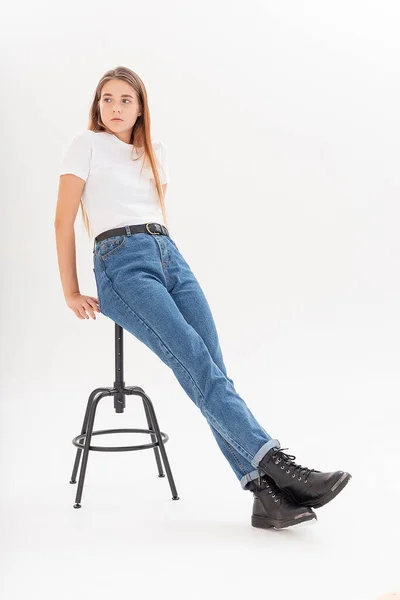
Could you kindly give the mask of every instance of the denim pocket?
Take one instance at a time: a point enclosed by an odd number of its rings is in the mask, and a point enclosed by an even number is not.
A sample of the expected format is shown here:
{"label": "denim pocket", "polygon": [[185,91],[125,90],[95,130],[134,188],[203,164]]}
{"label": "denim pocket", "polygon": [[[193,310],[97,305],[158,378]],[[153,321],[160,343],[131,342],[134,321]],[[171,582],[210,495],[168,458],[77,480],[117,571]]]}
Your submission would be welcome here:
{"label": "denim pocket", "polygon": [[127,237],[126,235],[116,235],[118,236],[113,236],[99,242],[96,249],[96,254],[103,259],[105,259],[119,250],[125,245]]}

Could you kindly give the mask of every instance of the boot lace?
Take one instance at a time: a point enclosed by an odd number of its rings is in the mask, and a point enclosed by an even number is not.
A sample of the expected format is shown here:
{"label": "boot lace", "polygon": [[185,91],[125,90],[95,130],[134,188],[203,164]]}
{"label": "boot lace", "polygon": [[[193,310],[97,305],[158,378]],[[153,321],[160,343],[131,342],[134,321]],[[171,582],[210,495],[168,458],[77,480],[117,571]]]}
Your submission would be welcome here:
{"label": "boot lace", "polygon": [[283,449],[276,451],[272,453],[271,457],[275,462],[277,464],[282,461],[285,463],[281,466],[281,470],[288,466],[286,473],[288,474],[292,473],[292,477],[295,478],[297,474],[299,480],[304,479],[304,483],[308,483],[308,479],[312,472],[318,472],[317,470],[302,466],[294,462],[295,456],[288,454],[282,451],[289,448],[283,448]]}
{"label": "boot lace", "polygon": [[259,487],[263,489],[270,488],[268,493],[274,498],[276,503],[282,499],[286,497],[285,492],[272,483],[270,478],[264,474],[259,471],[258,479],[257,479]]}

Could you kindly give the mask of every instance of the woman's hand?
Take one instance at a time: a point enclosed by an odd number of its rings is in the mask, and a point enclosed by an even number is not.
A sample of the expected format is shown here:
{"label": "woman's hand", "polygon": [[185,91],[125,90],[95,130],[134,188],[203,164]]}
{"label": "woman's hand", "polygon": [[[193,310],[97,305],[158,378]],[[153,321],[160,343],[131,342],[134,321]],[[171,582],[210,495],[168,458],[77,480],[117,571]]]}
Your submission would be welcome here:
{"label": "woman's hand", "polygon": [[86,312],[87,311],[92,318],[96,319],[95,311],[100,312],[97,298],[81,294],[77,292],[68,297],[66,300],[68,307],[72,309],[78,318],[83,319],[89,318]]}

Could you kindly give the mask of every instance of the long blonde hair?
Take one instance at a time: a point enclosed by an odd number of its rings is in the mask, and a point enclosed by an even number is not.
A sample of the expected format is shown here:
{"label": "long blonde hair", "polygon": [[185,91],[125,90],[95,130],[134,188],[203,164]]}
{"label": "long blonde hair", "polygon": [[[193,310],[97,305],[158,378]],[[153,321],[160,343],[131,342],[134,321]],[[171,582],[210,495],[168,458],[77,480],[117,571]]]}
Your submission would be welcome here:
{"label": "long blonde hair", "polygon": [[[106,72],[98,82],[90,109],[88,129],[96,132],[101,131],[107,131],[101,120],[99,103],[100,101],[102,88],[106,82],[114,79],[118,79],[126,82],[135,90],[138,99],[140,116],[138,116],[132,130],[131,138],[129,143],[134,144],[134,148],[143,148],[144,158],[144,163],[150,164],[152,170],[157,191],[165,224],[168,228],[165,203],[158,171],[156,166],[157,160],[151,142],[150,126],[151,122],[146,89],[144,84],[140,77],[133,71],[123,66],[119,66]],[[81,198],[80,203],[83,221],[86,230],[90,239],[92,236],[88,216]],[[133,160],[137,160],[143,156],[142,153],[138,158]]]}

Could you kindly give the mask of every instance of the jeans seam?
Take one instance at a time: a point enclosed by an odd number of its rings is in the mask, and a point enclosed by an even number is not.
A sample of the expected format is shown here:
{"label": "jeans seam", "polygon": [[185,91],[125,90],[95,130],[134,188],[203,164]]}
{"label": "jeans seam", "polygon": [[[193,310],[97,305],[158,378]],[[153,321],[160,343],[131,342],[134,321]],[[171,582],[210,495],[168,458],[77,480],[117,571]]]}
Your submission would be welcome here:
{"label": "jeans seam", "polygon": [[236,453],[235,452],[233,447],[221,436],[225,443],[230,453],[235,460],[237,464],[243,473],[244,476],[246,473],[246,471],[244,467],[239,460]]}
{"label": "jeans seam", "polygon": [[253,456],[249,453],[230,437],[224,429],[205,407],[201,409],[203,413],[207,413],[209,421],[210,420],[214,426],[214,427],[221,435],[224,439],[228,438],[233,447],[235,448],[235,444],[238,446],[237,451],[241,454],[245,454],[246,459],[251,462]]}
{"label": "jeans seam", "polygon": [[162,254],[161,246],[156,238],[156,236],[153,236],[155,242],[157,246],[159,251],[162,268],[163,273],[166,287],[167,287],[168,290],[168,285],[167,274],[166,269],[168,265],[168,263],[164,262]]}

